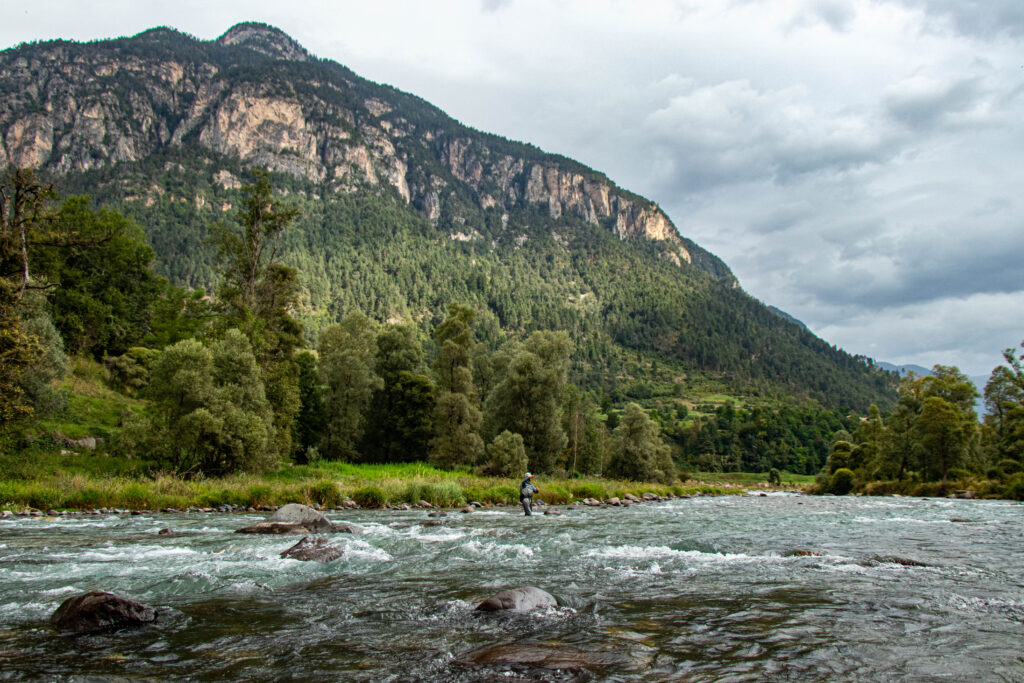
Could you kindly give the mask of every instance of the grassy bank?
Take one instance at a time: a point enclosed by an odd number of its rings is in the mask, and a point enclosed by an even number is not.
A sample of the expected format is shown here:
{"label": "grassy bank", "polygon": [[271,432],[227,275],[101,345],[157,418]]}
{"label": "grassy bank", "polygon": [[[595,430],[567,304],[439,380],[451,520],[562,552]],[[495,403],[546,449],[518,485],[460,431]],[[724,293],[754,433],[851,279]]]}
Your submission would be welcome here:
{"label": "grassy bank", "polygon": [[[436,469],[424,464],[364,465],[325,463],[311,466],[292,466],[261,475],[243,474],[220,478],[191,480],[165,474],[152,477],[136,475],[121,467],[111,468],[122,472],[110,473],[73,469],[49,472],[35,477],[0,478],[0,509],[19,510],[29,507],[44,510],[116,508],[151,510],[166,508],[279,505],[294,502],[331,507],[350,499],[366,508],[426,501],[436,506],[457,507],[474,500],[486,504],[517,504],[519,479],[480,476],[469,472],[450,472]],[[675,486],[612,480],[538,477],[539,497],[549,504],[562,504],[589,497],[599,499],[651,492],[661,495],[725,494],[742,492],[746,488],[726,482],[689,481]]]}

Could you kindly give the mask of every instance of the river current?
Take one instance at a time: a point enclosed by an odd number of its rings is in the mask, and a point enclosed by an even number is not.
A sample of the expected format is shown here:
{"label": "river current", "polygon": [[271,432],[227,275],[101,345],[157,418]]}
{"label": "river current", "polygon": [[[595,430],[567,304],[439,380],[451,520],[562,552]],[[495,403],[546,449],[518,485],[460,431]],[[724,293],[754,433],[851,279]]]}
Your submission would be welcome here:
{"label": "river current", "polygon": [[[426,510],[328,512],[328,518],[357,525],[359,533],[329,536],[344,556],[329,563],[303,562],[278,557],[300,537],[234,534],[265,515],[227,514],[159,514],[0,519],[0,680],[130,680],[547,681],[804,681],[1024,681],[1024,506],[1004,501],[754,495],[683,499],[621,508],[585,508],[526,518],[517,508],[485,508],[471,514],[449,513],[442,526],[425,526]],[[159,620],[151,626],[94,635],[68,635],[51,629],[48,618],[64,598],[90,590],[104,590],[157,607]],[[559,607],[527,616],[475,613],[474,605],[500,590],[526,585],[538,586],[558,598]]]}

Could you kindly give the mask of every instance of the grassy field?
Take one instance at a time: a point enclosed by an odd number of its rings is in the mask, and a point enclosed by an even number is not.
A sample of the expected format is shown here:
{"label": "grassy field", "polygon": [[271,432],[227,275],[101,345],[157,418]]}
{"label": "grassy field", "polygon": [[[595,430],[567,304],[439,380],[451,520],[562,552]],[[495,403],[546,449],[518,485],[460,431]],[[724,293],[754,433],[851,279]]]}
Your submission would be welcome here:
{"label": "grassy field", "polygon": [[[149,477],[133,473],[127,463],[109,463],[107,472],[92,471],[86,467],[61,471],[48,468],[51,473],[33,477],[0,477],[0,509],[19,511],[29,508],[44,510],[117,508],[158,510],[164,508],[279,505],[294,502],[332,507],[351,499],[365,508],[424,501],[443,507],[459,507],[473,500],[486,504],[517,504],[519,479],[480,476],[468,471],[442,471],[420,463],[385,465],[358,465],[338,463],[286,467],[263,475],[243,474],[220,478],[186,479],[166,474]],[[539,498],[550,504],[563,504],[586,498],[624,497],[628,492],[641,497],[643,493],[686,495],[743,493],[754,481],[764,481],[764,476],[751,475],[748,481],[726,481],[717,474],[671,486],[617,480],[538,477]],[[91,455],[113,462],[117,459]]]}

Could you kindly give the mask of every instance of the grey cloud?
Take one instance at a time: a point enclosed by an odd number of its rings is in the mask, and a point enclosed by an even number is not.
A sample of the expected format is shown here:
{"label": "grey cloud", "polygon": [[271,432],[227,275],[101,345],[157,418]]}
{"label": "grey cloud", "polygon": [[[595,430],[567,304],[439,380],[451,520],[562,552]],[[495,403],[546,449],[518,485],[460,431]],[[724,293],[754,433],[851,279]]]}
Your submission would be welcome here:
{"label": "grey cloud", "polygon": [[894,0],[899,5],[923,11],[930,20],[929,29],[943,33],[948,27],[963,35],[984,39],[990,39],[1003,35],[1019,38],[1024,36],[1024,4],[1019,0]]}
{"label": "grey cloud", "polygon": [[978,104],[984,96],[978,78],[967,78],[952,81],[940,82],[923,79],[912,79],[892,89],[885,99],[885,107],[891,117],[904,125],[914,129],[927,129],[949,121],[953,115],[965,112]]}
{"label": "grey cloud", "polygon": [[816,326],[815,311],[805,318],[817,332],[847,348],[859,349],[877,359],[899,363],[914,363],[929,367],[937,363],[956,365],[971,375],[987,375],[1000,360],[1000,350],[1019,343],[1021,334],[1019,323],[1013,316],[1007,316],[1006,311],[1024,309],[1024,292],[1008,295],[981,295],[937,301],[926,305],[914,304],[893,307],[887,310],[866,310]]}
{"label": "grey cloud", "polygon": [[646,117],[639,134],[651,147],[658,179],[651,181],[659,188],[693,191],[763,179],[786,183],[800,176],[817,173],[839,173],[890,158],[899,152],[900,142],[893,129],[867,112],[824,112],[805,102],[800,89],[760,91],[744,80],[707,86],[686,85],[688,89]]}
{"label": "grey cloud", "polygon": [[795,275],[794,286],[812,291],[814,297],[825,304],[861,307],[875,310],[954,297],[963,297],[979,293],[1000,294],[1024,291],[1024,225],[998,235],[977,236],[964,227],[956,238],[943,242],[940,231],[930,231],[913,239],[879,239],[874,242],[874,253],[867,251],[857,254],[852,260],[820,261]]}
{"label": "grey cloud", "polygon": [[816,209],[807,201],[800,201],[779,206],[762,216],[755,218],[748,228],[753,232],[760,235],[769,235],[784,232],[792,227],[813,217]]}
{"label": "grey cloud", "polygon": [[856,9],[852,3],[847,0],[814,0],[807,2],[791,23],[791,26],[809,26],[819,23],[823,23],[838,33],[845,33],[850,27],[857,15]]}

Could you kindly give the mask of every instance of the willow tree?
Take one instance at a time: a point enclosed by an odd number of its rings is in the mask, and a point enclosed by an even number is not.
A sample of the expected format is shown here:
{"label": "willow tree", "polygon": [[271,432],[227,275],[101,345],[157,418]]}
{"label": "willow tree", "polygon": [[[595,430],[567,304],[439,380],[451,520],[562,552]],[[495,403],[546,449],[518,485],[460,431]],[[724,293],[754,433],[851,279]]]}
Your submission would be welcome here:
{"label": "willow tree", "polygon": [[221,475],[243,470],[258,471],[275,465],[280,460],[273,446],[273,417],[256,360],[248,340],[239,330],[232,329],[208,347],[195,340],[182,341],[163,350],[153,362],[148,393],[154,404],[149,416],[134,416],[123,433],[118,447],[128,452],[153,458],[163,467],[184,475]]}
{"label": "willow tree", "polygon": [[639,481],[656,481],[669,484],[675,479],[675,467],[668,447],[661,439],[659,426],[637,403],[629,403],[625,409],[620,423],[612,434],[609,463],[604,475]]}
{"label": "willow tree", "polygon": [[523,344],[512,344],[501,352],[506,357],[500,361],[501,376],[485,402],[484,411],[485,415],[484,432],[491,439],[506,430],[522,436],[531,471],[549,472],[554,469],[557,458],[568,441],[562,422],[563,395],[566,389],[571,342],[566,332],[534,331]]}

